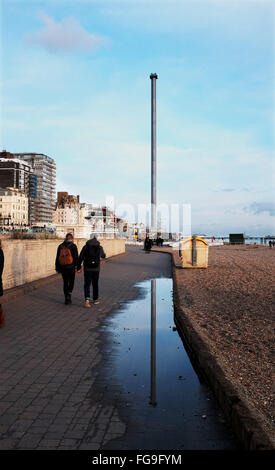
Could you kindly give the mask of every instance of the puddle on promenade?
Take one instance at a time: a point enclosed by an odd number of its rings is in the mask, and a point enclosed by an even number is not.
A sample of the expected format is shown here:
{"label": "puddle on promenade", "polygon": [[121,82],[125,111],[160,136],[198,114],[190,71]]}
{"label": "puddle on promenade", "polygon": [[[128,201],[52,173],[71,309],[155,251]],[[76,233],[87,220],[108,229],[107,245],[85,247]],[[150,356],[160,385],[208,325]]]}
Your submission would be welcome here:
{"label": "puddle on promenade", "polygon": [[126,433],[120,437],[118,447],[115,447],[115,441],[111,441],[105,448],[160,449],[234,449],[237,445],[233,434],[228,427],[218,406],[208,386],[200,380],[193,368],[182,341],[175,327],[172,293],[172,279],[161,278],[142,282],[136,285],[141,289],[141,296],[136,300],[125,304],[108,322],[104,329],[110,336],[112,344],[112,354],[109,349],[111,367],[109,366],[108,388],[112,391],[112,384],[120,386],[121,391],[117,404],[121,418],[127,425]]}

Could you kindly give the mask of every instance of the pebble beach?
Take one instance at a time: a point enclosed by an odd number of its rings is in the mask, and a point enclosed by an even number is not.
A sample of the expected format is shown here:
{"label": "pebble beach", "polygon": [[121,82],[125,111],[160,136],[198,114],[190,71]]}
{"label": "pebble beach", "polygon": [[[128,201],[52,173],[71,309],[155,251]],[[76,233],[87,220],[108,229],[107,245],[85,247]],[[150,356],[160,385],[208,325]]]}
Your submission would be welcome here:
{"label": "pebble beach", "polygon": [[[225,367],[236,384],[241,388],[247,399],[262,415],[270,427],[274,426],[274,410],[272,369],[274,362],[272,355],[274,344],[274,332],[275,300],[274,289],[275,267],[275,249],[258,245],[225,245],[209,248],[208,269],[177,269],[177,279],[180,302],[182,306],[196,324],[204,337],[208,342],[214,354],[221,358]],[[180,261],[177,252],[173,251],[175,264],[179,267]]]}

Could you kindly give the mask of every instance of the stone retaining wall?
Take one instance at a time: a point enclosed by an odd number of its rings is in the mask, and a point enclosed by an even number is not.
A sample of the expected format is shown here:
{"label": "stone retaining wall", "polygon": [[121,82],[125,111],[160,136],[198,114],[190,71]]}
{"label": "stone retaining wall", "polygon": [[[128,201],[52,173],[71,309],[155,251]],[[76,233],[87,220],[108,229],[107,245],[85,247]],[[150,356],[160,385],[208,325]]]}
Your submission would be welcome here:
{"label": "stone retaining wall", "polygon": [[[4,270],[2,278],[4,291],[9,289],[29,283],[55,274],[55,260],[58,245],[63,241],[59,239],[39,240],[12,240],[2,240],[2,248],[4,252],[5,260]],[[125,240],[119,239],[105,239],[100,241],[106,253],[107,258],[116,255],[120,254],[125,252]],[[75,242],[80,252],[87,239],[77,239]]]}

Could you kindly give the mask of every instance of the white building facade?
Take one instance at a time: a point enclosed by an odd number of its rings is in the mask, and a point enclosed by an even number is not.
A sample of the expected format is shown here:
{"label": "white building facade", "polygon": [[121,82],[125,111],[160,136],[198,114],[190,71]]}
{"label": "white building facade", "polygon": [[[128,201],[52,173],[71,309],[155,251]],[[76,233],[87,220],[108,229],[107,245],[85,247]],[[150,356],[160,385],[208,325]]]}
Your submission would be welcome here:
{"label": "white building facade", "polygon": [[12,226],[17,228],[22,227],[28,225],[28,198],[24,191],[22,191],[12,188],[8,188],[4,189],[0,189],[0,225],[6,227]]}
{"label": "white building facade", "polygon": [[57,236],[64,238],[67,233],[72,233],[75,238],[90,238],[91,228],[91,223],[87,217],[88,213],[88,206],[85,204],[79,202],[79,196],[70,195],[65,192],[61,192],[63,193],[58,193],[57,201],[55,209],[53,216],[53,222],[56,228],[56,232]]}

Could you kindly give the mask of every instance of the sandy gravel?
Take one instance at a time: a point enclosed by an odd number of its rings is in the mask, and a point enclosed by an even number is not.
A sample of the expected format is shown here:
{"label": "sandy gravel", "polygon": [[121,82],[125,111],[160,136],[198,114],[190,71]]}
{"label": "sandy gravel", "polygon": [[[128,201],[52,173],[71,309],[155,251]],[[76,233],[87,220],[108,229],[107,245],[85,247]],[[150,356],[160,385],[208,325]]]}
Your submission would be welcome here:
{"label": "sandy gravel", "polygon": [[272,364],[274,360],[272,353],[274,342],[274,327],[275,297],[274,293],[275,265],[275,248],[260,246],[231,246],[209,247],[209,264],[207,269],[185,269],[177,270],[177,277],[180,282],[180,301],[200,327],[216,354],[222,357],[223,361],[233,378],[242,388],[247,397],[269,422],[274,424],[274,408],[272,384]]}

